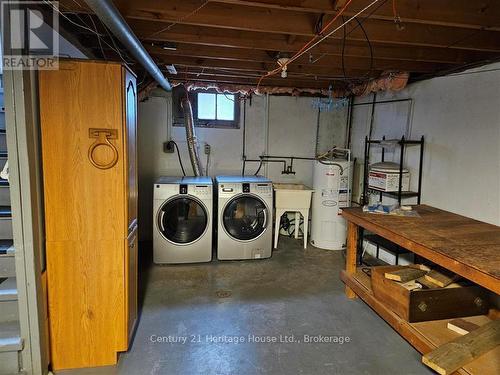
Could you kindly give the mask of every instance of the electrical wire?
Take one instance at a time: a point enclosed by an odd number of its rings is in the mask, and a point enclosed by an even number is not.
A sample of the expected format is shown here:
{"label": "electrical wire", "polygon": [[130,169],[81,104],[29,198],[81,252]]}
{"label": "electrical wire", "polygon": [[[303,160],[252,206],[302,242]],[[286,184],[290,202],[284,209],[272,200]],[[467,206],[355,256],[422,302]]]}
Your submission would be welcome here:
{"label": "electrical wire", "polygon": [[370,68],[368,74],[365,76],[370,77],[373,71],[374,59],[374,54],[372,45],[367,33],[364,27],[360,21],[357,18],[355,19],[362,31],[364,35],[369,48],[370,54]]}
{"label": "electrical wire", "polygon": [[[372,15],[388,1],[389,0],[383,0],[380,4],[369,12],[366,16],[361,19],[360,23],[362,24]],[[329,54],[327,53],[323,53],[317,58],[313,61],[312,60],[311,64],[314,64],[327,55]],[[358,25],[354,26],[350,31],[346,33],[346,38],[360,26],[359,22]],[[367,39],[367,35],[365,32],[365,39]],[[358,78],[356,77],[350,77],[353,78]],[[370,54],[373,55],[373,54],[374,53]],[[370,45],[371,47],[371,42]]]}
{"label": "electrical wire", "polygon": [[[81,25],[75,22],[68,17],[53,5],[50,1],[44,0],[43,1],[44,3],[48,5],[55,11],[65,18],[67,20],[74,25],[91,32],[91,33],[95,33],[95,31],[90,28],[86,26]],[[105,36],[102,34],[100,34],[100,36]]]}
{"label": "electrical wire", "polygon": [[352,0],[348,0],[340,10],[334,17],[331,21],[327,23],[327,25],[323,27],[319,33],[317,34],[308,42],[293,56],[281,66],[273,70],[268,72],[264,75],[260,77],[259,81],[258,81],[256,90],[258,91],[261,81],[265,78],[269,76],[274,75],[281,71],[286,69],[288,65],[302,55],[306,50],[318,37],[323,35],[323,34],[342,14],[346,9]]}
{"label": "electrical wire", "polygon": [[205,175],[208,176],[209,176],[210,157],[210,155],[211,151],[210,150],[207,154],[206,160],[206,164]]}
{"label": "electrical wire", "polygon": [[[374,0],[369,4],[359,11],[345,22],[317,40],[318,36],[317,35],[307,43],[291,58],[285,63],[281,66],[267,73],[260,78],[257,84],[257,91],[263,79],[272,75],[276,74],[282,70],[285,70],[288,65],[323,41],[328,38],[336,32],[346,24],[349,23],[381,0]],[[349,0],[330,22],[325,26],[324,31],[343,13],[352,0]]]}
{"label": "electrical wire", "polygon": [[[345,80],[347,78],[345,66],[345,54],[346,36],[347,36],[346,29],[346,25],[344,23],[343,31],[342,45],[341,56],[341,60],[342,72]],[[342,21],[343,23],[345,22],[344,17],[343,15],[342,17]],[[313,62],[314,64],[317,60]]]}
{"label": "electrical wire", "polygon": [[[48,5],[65,19],[72,24],[80,28],[88,31],[95,34],[99,37],[104,37],[107,35],[99,33],[95,30],[92,30],[88,24],[76,13],[72,12],[67,12],[68,14],[72,14],[76,16],[84,25],[78,23],[74,21],[67,16],[57,8],[49,1],[43,0],[44,3]],[[131,65],[132,63],[123,58],[116,45],[112,36],[109,32],[105,25],[101,22],[104,27],[108,35],[111,39],[115,47],[110,44],[104,39],[100,40],[105,44],[111,49],[115,51],[120,57],[123,62],[128,65]]]}
{"label": "electrical wire", "polygon": [[180,166],[184,177],[185,176],[186,176],[185,170],[181,159],[179,148],[176,142],[172,140],[169,142],[172,142],[174,145],[176,149],[179,163]]}
{"label": "electrical wire", "polygon": [[148,39],[152,37],[162,33],[169,30],[176,25],[181,22],[192,16],[198,12],[207,5],[210,1],[211,0],[205,0],[202,4],[187,14],[179,18],[168,26],[148,36]]}
{"label": "electrical wire", "polygon": [[92,16],[90,14],[88,15],[90,19],[95,30],[95,32],[98,42],[102,55],[104,59],[108,59],[107,58],[104,52],[101,41],[101,38],[97,30],[97,28]]}

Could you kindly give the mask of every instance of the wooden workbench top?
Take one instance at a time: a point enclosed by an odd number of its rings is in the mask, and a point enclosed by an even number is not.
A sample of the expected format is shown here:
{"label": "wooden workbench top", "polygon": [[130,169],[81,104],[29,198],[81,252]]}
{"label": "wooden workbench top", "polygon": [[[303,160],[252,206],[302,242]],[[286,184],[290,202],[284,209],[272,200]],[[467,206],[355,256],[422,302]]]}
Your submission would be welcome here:
{"label": "wooden workbench top", "polygon": [[342,214],[345,219],[385,238],[488,289],[500,295],[500,227],[482,222],[425,205],[418,205],[412,207],[421,217],[403,217],[399,216],[364,213],[361,208],[345,208]]}

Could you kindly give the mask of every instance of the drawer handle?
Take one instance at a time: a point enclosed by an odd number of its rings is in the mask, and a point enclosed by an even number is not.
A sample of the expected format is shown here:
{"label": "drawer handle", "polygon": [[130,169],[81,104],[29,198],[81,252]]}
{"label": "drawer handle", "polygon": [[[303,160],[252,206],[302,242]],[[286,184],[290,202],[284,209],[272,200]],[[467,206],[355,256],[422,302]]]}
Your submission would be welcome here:
{"label": "drawer handle", "polygon": [[[106,129],[91,128],[89,131],[89,138],[96,138],[96,140],[90,147],[88,153],[88,157],[91,163],[96,167],[100,169],[110,169],[117,163],[118,159],[118,151],[115,145],[110,142],[111,139],[118,139],[118,134],[117,129]],[[94,152],[98,146],[105,146],[111,148],[113,155],[112,160],[108,163],[103,164],[95,160],[94,156]]]}

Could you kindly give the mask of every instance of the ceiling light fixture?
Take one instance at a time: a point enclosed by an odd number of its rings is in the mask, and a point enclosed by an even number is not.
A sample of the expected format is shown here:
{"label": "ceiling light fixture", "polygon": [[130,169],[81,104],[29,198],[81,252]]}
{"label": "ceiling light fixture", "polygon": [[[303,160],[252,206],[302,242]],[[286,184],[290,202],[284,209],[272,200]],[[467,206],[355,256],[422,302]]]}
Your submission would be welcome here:
{"label": "ceiling light fixture", "polygon": [[287,78],[288,73],[287,72],[287,63],[290,59],[287,57],[281,57],[283,58],[278,58],[277,63],[280,66],[281,70],[281,77],[283,78]]}
{"label": "ceiling light fixture", "polygon": [[177,71],[174,65],[173,64],[169,64],[167,65],[166,66],[167,70],[169,74],[176,75],[177,75]]}
{"label": "ceiling light fixture", "polygon": [[168,50],[175,51],[177,50],[177,48],[176,44],[168,42],[161,44],[161,48],[164,50]]}
{"label": "ceiling light fixture", "polygon": [[156,47],[158,47],[164,50],[176,51],[177,50],[177,46],[175,43],[171,42],[163,42],[159,43],[155,42],[150,42],[151,46]]}

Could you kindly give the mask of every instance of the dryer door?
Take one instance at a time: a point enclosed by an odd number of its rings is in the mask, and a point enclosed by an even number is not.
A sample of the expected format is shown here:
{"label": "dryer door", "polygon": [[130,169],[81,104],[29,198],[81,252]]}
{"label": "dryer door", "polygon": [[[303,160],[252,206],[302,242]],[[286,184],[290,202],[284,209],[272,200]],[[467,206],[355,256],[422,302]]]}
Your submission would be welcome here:
{"label": "dryer door", "polygon": [[164,237],[171,242],[177,244],[188,244],[194,242],[204,235],[207,228],[209,220],[207,211],[204,205],[199,201],[192,197],[179,197],[167,201],[160,207],[157,219],[158,221],[157,225],[159,230]]}
{"label": "dryer door", "polygon": [[264,202],[257,197],[249,195],[242,195],[234,198],[227,203],[223,212],[222,220],[225,231],[232,237],[238,240],[245,241],[253,240],[261,235],[266,230],[269,214],[267,208]]}

